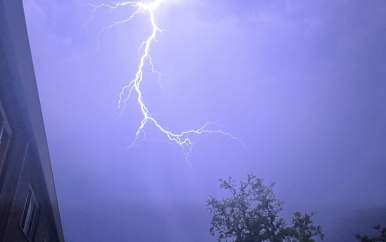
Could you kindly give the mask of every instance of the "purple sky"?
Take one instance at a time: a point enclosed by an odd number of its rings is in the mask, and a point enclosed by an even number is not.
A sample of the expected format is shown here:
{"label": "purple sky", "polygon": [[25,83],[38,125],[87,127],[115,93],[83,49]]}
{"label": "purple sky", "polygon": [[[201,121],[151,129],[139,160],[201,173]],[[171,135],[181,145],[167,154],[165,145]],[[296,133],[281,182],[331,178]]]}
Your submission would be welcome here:
{"label": "purple sky", "polygon": [[98,32],[104,27],[130,14],[130,8],[110,13],[101,9],[82,31],[82,27],[90,17],[92,8],[88,4],[101,4],[101,0],[24,0],[29,35],[48,139],[64,231],[67,241],[155,241],[178,242],[217,241],[209,235],[210,216],[206,210],[208,195],[220,196],[218,178],[231,176],[237,180],[244,179],[251,171],[268,182],[275,181],[277,196],[286,202],[283,215],[288,217],[292,211],[317,212],[315,221],[323,227],[326,241],[351,241],[355,232],[363,232],[377,223],[386,223],[386,2],[382,0],[367,1],[325,0],[308,1],[260,0],[231,1],[227,0],[171,0],[156,11],[156,20],[164,31],[152,46],[152,58],[156,69],[162,73],[160,83],[156,74],[151,75],[147,65],[142,90],[149,111],[164,127],[176,132],[199,127],[207,121],[214,121],[223,126],[225,130],[242,139],[247,148],[223,135],[196,136],[189,164],[178,146],[165,142],[165,137],[151,125],[145,128],[147,140],[135,148],[126,149],[133,139],[142,117],[135,99],[131,100],[122,116],[115,110],[121,88],[133,78],[138,64],[138,47],[150,32],[148,17],[143,13],[131,22],[109,30],[100,35],[100,48],[96,53]]}

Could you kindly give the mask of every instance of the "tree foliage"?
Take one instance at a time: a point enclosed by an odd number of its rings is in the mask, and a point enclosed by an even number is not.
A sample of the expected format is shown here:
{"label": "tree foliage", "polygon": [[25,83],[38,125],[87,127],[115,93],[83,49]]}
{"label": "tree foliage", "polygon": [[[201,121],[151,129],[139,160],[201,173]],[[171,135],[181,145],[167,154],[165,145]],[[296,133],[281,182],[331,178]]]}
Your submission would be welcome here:
{"label": "tree foliage", "polygon": [[226,180],[220,178],[220,188],[227,190],[231,193],[231,197],[225,198],[220,200],[211,196],[207,203],[208,209],[212,216],[210,232],[212,235],[217,237],[218,241],[251,242],[258,242],[262,241],[279,242],[285,241],[290,242],[310,242],[314,241],[311,237],[318,236],[323,239],[324,236],[321,231],[321,227],[313,225],[312,217],[314,213],[302,215],[300,212],[295,212],[291,226],[287,226],[286,222],[278,215],[282,211],[283,201],[277,199],[272,189],[274,185],[274,182],[267,186],[263,184],[263,180],[258,178],[254,174],[249,174],[246,182],[241,181],[238,187],[230,177]]}
{"label": "tree foliage", "polygon": [[356,234],[355,238],[359,241],[362,242],[386,242],[386,227],[383,228],[379,225],[377,225],[373,227],[373,228],[378,231],[379,234],[375,236],[370,237],[366,235],[364,235]]}

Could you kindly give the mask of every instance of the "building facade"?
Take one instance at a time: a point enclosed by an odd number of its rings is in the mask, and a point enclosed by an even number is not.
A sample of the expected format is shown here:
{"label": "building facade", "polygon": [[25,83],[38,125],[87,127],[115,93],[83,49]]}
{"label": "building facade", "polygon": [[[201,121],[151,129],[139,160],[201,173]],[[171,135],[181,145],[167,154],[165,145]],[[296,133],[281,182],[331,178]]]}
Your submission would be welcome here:
{"label": "building facade", "polygon": [[22,0],[0,0],[0,241],[32,242],[37,241],[41,242],[60,241],[64,240],[53,176],[41,109],[35,77],[23,8]]}

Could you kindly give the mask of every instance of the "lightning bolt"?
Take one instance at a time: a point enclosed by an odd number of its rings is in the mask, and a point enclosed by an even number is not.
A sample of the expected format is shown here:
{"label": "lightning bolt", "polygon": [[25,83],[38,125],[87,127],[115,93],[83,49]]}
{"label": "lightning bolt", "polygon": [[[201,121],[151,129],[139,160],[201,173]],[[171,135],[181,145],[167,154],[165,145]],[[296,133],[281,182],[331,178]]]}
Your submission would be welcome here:
{"label": "lightning bolt", "polygon": [[[175,133],[163,127],[153,116],[149,114],[149,110],[143,100],[143,93],[140,87],[143,80],[143,70],[146,63],[149,64],[153,72],[155,72],[150,53],[152,43],[156,40],[157,34],[162,32],[155,20],[155,12],[165,0],[155,0],[149,3],[125,1],[112,4],[108,4],[92,5],[92,14],[89,20],[87,20],[82,30],[93,19],[97,9],[106,8],[113,11],[124,6],[130,6],[134,8],[133,13],[123,20],[114,22],[111,24],[103,28],[97,35],[97,50],[100,48],[99,43],[99,38],[101,34],[107,30],[116,26],[130,21],[142,11],[148,13],[152,29],[151,33],[147,38],[140,46],[138,51],[140,58],[138,67],[134,77],[127,85],[123,87],[120,93],[117,108],[119,110],[123,113],[126,107],[127,102],[134,93],[137,95],[137,100],[143,117],[137,130],[134,139],[128,147],[133,147],[139,143],[144,139],[145,131],[144,133],[145,126],[149,123],[153,124],[166,136],[168,140],[176,144],[181,147],[182,151],[185,155],[186,161],[193,148],[193,143],[191,139],[191,135],[210,134],[215,134],[215,133],[227,136],[239,142],[244,146],[242,140],[220,129],[216,123],[208,122],[199,128],[185,131],[179,133]],[[217,127],[213,129],[209,127]],[[141,139],[141,133],[143,136]]]}

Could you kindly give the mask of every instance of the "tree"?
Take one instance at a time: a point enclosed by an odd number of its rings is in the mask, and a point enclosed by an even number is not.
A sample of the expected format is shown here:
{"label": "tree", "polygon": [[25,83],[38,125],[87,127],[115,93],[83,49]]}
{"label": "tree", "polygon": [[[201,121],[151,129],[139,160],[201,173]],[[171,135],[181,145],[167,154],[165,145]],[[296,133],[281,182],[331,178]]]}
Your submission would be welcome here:
{"label": "tree", "polygon": [[383,228],[382,229],[380,225],[376,225],[376,226],[372,227],[379,232],[379,235],[371,237],[370,237],[366,235],[363,236],[358,233],[355,237],[358,241],[363,242],[386,242],[386,227]]}
{"label": "tree", "polygon": [[258,178],[254,174],[249,174],[246,182],[241,181],[238,187],[230,177],[226,180],[220,178],[220,188],[227,190],[231,193],[231,197],[226,198],[219,200],[211,196],[207,202],[208,210],[212,216],[210,232],[212,236],[216,236],[219,241],[250,242],[261,242],[265,241],[276,242],[288,241],[286,242],[310,242],[315,241],[311,238],[318,235],[322,240],[324,236],[320,226],[314,226],[311,218],[315,213],[302,215],[299,211],[294,214],[292,225],[288,227],[283,219],[279,215],[284,203],[276,197],[272,189],[274,185],[274,182],[267,186],[263,185],[263,180]]}

